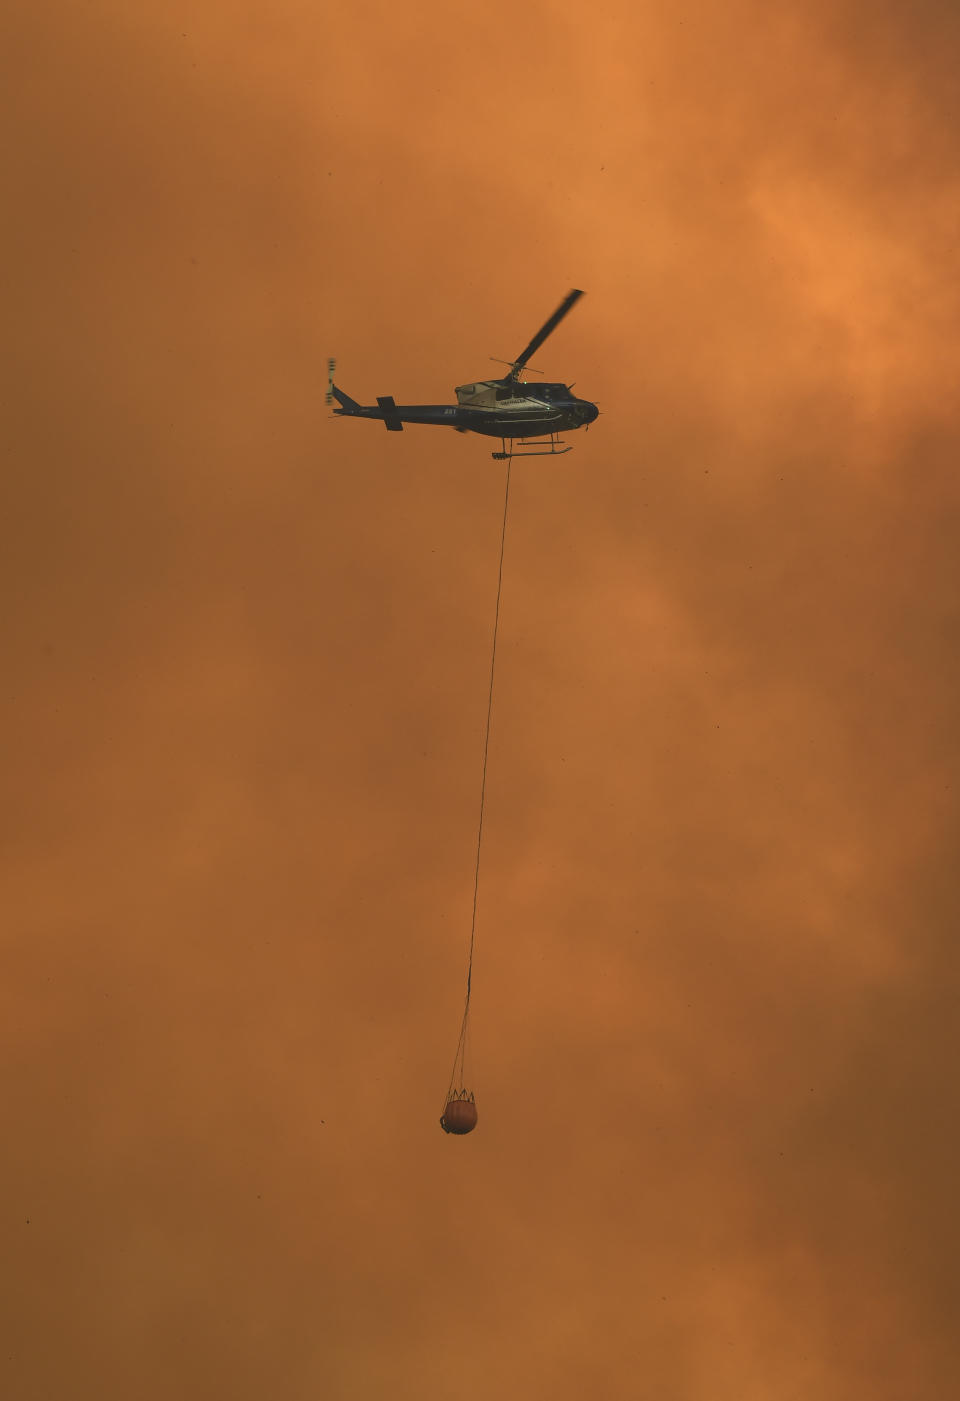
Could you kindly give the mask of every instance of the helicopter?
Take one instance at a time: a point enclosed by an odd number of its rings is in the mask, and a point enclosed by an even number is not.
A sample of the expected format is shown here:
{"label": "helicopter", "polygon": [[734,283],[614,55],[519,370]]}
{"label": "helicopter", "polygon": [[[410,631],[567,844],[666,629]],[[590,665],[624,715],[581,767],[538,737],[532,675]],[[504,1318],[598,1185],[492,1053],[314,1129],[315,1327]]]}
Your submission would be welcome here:
{"label": "helicopter", "polygon": [[559,455],[573,450],[558,435],[592,423],[600,412],[595,404],[572,395],[573,386],[562,383],[525,384],[519,377],[527,369],[541,374],[527,363],[584,293],[574,288],[514,361],[494,361],[509,366],[509,373],[502,378],[456,386],[457,405],[397,405],[392,396],[377,396],[377,407],[359,404],[334,384],[335,360],[329,359],[326,403],[338,402],[334,415],[382,420],[388,431],[402,431],[404,423],[429,424],[452,427],[461,433],[470,432],[501,438],[501,451],[491,453],[494,460],[504,460],[516,456]]}

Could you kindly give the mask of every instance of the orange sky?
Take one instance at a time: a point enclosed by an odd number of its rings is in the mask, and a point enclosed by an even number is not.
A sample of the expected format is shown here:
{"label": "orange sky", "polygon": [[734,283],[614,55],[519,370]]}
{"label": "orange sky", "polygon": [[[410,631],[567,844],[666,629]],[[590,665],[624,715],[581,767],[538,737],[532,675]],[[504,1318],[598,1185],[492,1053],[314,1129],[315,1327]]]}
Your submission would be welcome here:
{"label": "orange sky", "polygon": [[[3,491],[4,731],[0,1390],[12,1399],[507,1401],[944,1401],[957,1389],[957,819],[960,110],[956,12],[940,4],[444,5],[90,2],[12,16],[3,48],[6,322]],[[513,464],[477,930],[471,1068],[481,1124],[462,1141],[437,1128],[462,1006],[503,480],[483,438],[330,419],[322,400],[327,355],[360,401],[439,402],[520,350],[572,285],[588,293],[534,361],[604,411],[567,457]]]}

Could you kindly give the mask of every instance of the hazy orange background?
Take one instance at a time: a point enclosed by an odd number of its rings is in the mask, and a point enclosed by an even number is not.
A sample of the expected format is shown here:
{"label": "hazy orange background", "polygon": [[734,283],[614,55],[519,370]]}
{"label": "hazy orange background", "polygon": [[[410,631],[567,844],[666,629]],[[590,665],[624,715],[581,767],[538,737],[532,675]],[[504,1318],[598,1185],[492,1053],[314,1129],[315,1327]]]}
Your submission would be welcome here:
{"label": "hazy orange background", "polygon": [[[958,559],[958,11],[938,4],[494,4],[94,3],[8,17],[3,59],[7,340],[3,378],[3,898],[0,1390],[10,1401],[193,1398],[740,1401],[946,1401],[958,1391],[957,869]],[[534,361],[604,410],[568,457],[513,464],[474,984],[472,1071],[481,1124],[471,1139],[447,1139],[437,1125],[462,1007],[503,477],[487,439],[329,419],[322,399],[328,354],[347,393],[435,403],[517,353],[572,285],[589,293]]]}

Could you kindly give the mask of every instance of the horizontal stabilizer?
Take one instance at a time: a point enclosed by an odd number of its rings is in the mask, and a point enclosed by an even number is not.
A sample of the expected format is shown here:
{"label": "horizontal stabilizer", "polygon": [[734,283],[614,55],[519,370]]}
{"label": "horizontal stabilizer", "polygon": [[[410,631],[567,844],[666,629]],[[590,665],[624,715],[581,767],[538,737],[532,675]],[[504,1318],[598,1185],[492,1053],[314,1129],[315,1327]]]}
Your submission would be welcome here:
{"label": "horizontal stabilizer", "polygon": [[377,396],[377,403],[383,414],[384,423],[388,431],[402,431],[403,425],[398,415],[396,403],[392,396]]}

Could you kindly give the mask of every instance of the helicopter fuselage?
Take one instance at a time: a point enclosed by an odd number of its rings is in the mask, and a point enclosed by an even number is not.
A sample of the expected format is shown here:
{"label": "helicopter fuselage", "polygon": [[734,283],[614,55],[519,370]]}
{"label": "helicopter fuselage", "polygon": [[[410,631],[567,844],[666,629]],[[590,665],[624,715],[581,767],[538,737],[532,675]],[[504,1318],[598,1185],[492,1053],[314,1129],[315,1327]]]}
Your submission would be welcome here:
{"label": "helicopter fuselage", "polygon": [[500,438],[519,438],[569,431],[592,423],[598,415],[597,407],[588,401],[576,398],[565,384],[523,384],[507,380],[494,380],[460,386],[456,388],[457,405],[428,404],[399,406],[388,396],[379,397],[376,406],[363,406],[352,400],[334,385],[332,392],[339,406],[332,411],[337,415],[368,418],[383,421],[388,431],[401,431],[403,424],[433,424]]}

